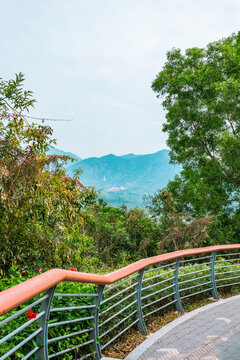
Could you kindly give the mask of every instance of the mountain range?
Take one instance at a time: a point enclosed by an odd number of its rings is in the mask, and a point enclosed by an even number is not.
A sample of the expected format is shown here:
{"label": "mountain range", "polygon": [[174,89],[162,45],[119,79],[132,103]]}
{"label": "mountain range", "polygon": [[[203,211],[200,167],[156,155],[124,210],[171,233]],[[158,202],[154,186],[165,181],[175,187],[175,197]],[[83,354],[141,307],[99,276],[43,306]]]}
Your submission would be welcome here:
{"label": "mountain range", "polygon": [[182,167],[170,164],[169,150],[162,150],[152,154],[141,155],[129,154],[118,156],[111,154],[97,158],[98,157],[91,157],[86,159],[82,159],[74,154],[51,147],[48,154],[67,155],[73,157],[77,161],[68,163],[66,169],[67,173],[72,176],[75,169],[80,167],[83,171],[81,178],[82,184],[86,186],[95,186],[97,190],[101,190],[101,196],[114,206],[118,206],[124,203],[129,207],[139,206],[140,207],[144,206],[143,194],[152,194],[158,190],[166,186],[169,180],[173,179],[176,174],[180,172]]}

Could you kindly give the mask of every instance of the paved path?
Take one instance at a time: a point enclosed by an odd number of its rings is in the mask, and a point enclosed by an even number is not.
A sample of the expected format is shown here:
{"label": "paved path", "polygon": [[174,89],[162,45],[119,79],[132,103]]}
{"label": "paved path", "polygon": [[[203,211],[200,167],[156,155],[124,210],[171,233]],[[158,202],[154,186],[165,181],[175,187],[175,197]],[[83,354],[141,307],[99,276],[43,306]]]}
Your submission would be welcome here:
{"label": "paved path", "polygon": [[219,301],[203,307],[186,314],[167,325],[155,333],[151,335],[139,346],[124,359],[127,360],[178,360],[182,359],[189,360],[240,360],[240,295],[231,298]]}

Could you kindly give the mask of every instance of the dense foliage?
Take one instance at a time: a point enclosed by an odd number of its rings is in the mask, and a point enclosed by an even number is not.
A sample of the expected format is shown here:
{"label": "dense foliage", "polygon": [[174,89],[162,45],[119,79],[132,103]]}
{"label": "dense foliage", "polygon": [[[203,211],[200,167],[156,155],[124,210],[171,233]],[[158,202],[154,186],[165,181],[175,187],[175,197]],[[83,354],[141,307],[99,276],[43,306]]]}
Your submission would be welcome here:
{"label": "dense foliage", "polygon": [[[169,183],[166,190],[171,193],[176,211],[182,214],[186,222],[211,215],[215,216],[216,220],[209,233],[216,242],[239,242],[240,206],[239,208],[240,192],[240,103],[239,97],[240,89],[240,32],[227,38],[210,44],[205,48],[188,48],[184,55],[180,49],[174,49],[167,53],[167,61],[152,85],[153,90],[163,99],[162,105],[166,111],[166,122],[162,130],[168,133],[168,144],[171,150],[171,160],[183,166],[182,173]],[[164,202],[164,191],[160,191],[150,200],[150,206],[154,214],[158,213]]]}
{"label": "dense foliage", "polygon": [[61,259],[59,251],[68,244],[64,241],[75,231],[75,225],[81,221],[80,210],[92,203],[96,196],[94,190],[83,188],[77,178],[67,178],[61,164],[69,159],[64,156],[46,156],[45,152],[53,141],[51,137],[53,129],[43,124],[39,125],[32,123],[28,123],[28,118],[24,115],[34,103],[31,92],[24,91],[22,85],[24,80],[22,74],[16,76],[16,80],[4,81],[0,82],[0,103],[1,111],[0,134],[0,166],[1,170],[0,185],[0,237],[1,241],[0,248],[0,269],[2,274],[15,263],[24,268],[49,267],[61,265]]}

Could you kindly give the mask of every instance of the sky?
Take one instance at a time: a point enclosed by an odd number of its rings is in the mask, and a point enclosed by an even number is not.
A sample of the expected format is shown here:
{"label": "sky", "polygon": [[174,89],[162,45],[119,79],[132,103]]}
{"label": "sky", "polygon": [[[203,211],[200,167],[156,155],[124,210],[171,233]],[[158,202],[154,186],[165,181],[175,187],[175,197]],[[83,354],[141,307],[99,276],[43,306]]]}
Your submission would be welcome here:
{"label": "sky", "polygon": [[118,155],[129,153],[141,154],[152,153],[166,148],[167,135],[161,131],[165,116],[161,103],[151,88],[151,84],[164,65],[167,51],[176,48],[204,47],[210,42],[226,37],[240,30],[240,0],[234,0],[33,0],[0,0],[0,50],[0,77],[5,80],[13,78],[15,73],[23,72],[26,78],[25,85],[26,89],[32,90],[37,103],[31,113],[34,116],[72,120],[67,122],[47,122],[53,128],[58,148],[75,153],[82,158],[105,155],[111,153]]}

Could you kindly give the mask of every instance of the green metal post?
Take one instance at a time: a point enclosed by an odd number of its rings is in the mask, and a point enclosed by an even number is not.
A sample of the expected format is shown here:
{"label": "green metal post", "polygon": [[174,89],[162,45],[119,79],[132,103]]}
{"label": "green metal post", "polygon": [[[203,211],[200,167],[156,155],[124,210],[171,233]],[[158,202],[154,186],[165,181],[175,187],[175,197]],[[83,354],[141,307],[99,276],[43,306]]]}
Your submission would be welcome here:
{"label": "green metal post", "polygon": [[145,322],[143,317],[142,306],[141,296],[142,288],[142,282],[144,271],[144,269],[141,269],[138,273],[137,279],[137,283],[135,289],[136,293],[135,294],[135,300],[137,300],[137,312],[138,324],[137,322],[139,332],[142,334],[146,335],[147,333]]}
{"label": "green metal post", "polygon": [[209,275],[211,284],[212,292],[212,297],[215,299],[219,299],[219,295],[216,287],[215,276],[215,265],[216,255],[216,251],[212,252],[211,253],[210,264],[209,271]]}
{"label": "green metal post", "polygon": [[102,358],[101,351],[101,347],[99,337],[99,318],[100,306],[103,292],[104,288],[105,285],[98,285],[96,293],[98,295],[94,298],[94,302],[95,308],[94,307],[92,313],[94,317],[93,322],[93,329],[90,334],[90,339],[94,341],[93,344],[95,358],[96,360],[100,360]]}
{"label": "green metal post", "polygon": [[54,294],[56,286],[53,287],[47,290],[45,294],[48,295],[48,298],[42,302],[41,309],[41,311],[43,311],[46,313],[39,320],[39,324],[42,328],[43,330],[37,337],[36,341],[38,346],[40,347],[36,354],[37,358],[37,360],[47,360],[48,358],[48,323],[52,301]]}
{"label": "green metal post", "polygon": [[180,260],[180,258],[177,258],[174,266],[173,277],[173,286],[174,296],[174,300],[176,300],[176,308],[178,312],[184,313],[184,312],[181,300],[179,291],[178,276]]}

